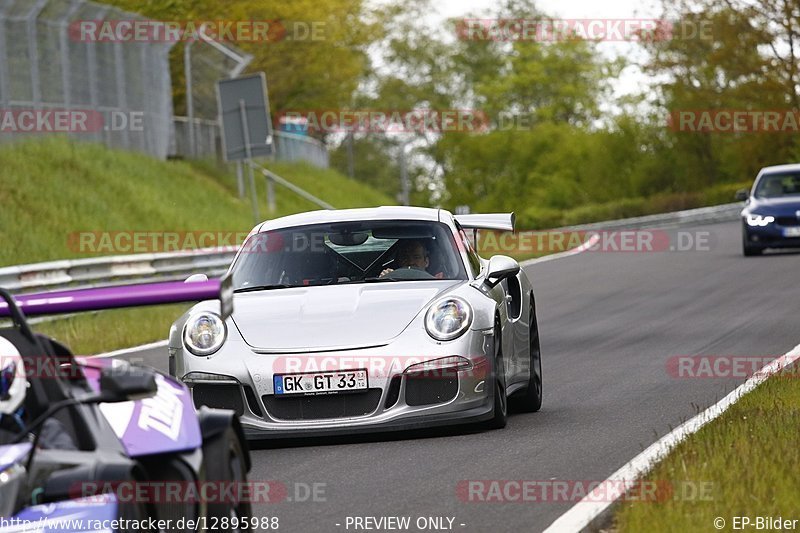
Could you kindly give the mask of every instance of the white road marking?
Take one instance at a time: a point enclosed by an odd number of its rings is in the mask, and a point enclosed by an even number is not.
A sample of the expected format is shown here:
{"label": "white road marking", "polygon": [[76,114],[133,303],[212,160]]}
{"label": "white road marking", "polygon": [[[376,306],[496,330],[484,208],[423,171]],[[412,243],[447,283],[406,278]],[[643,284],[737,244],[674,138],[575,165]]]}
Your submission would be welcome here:
{"label": "white road marking", "polygon": [[566,251],[548,255],[542,257],[526,260],[520,263],[520,266],[524,268],[531,265],[567,257],[581,253],[589,249],[597,243],[601,237],[595,232],[586,242],[575,248]]}
{"label": "white road marking", "polygon": [[113,357],[122,355],[126,355],[155,348],[167,347],[169,341],[165,339],[160,341],[136,346],[129,348],[98,354],[91,357],[102,358]]}

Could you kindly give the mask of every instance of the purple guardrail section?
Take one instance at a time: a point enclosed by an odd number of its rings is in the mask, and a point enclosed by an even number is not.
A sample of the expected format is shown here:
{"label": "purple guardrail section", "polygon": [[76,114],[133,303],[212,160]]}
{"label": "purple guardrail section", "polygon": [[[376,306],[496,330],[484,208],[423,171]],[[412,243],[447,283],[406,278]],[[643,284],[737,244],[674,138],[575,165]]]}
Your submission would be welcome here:
{"label": "purple guardrail section", "polygon": [[[218,279],[194,282],[166,282],[59,291],[18,295],[13,297],[25,315],[31,316],[69,313],[117,308],[218,299],[225,296],[228,291],[223,291],[224,282]],[[0,298],[0,317],[9,316],[8,304]]]}

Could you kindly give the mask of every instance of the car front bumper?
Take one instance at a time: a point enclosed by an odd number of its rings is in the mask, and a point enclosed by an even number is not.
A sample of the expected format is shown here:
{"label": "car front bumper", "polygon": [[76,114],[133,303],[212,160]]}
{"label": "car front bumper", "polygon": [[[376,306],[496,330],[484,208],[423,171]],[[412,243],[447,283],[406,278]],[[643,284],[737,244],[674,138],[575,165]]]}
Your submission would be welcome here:
{"label": "car front bumper", "polygon": [[797,231],[798,226],[784,226],[775,222],[765,226],[750,226],[743,220],[743,225],[745,233],[745,239],[750,246],[756,246],[764,248],[796,248],[800,247],[800,235],[796,236],[786,236],[785,231]]}
{"label": "car front bumper", "polygon": [[[233,409],[239,414],[242,427],[249,440],[407,430],[438,426],[478,422],[490,419],[493,414],[493,387],[485,384],[492,383],[494,338],[491,331],[471,331],[458,340],[443,343],[427,340],[414,346],[400,341],[378,347],[309,353],[256,353],[242,342],[226,344],[224,351],[211,357],[196,357],[181,350],[174,352],[176,373],[192,390],[196,405]],[[274,395],[273,375],[279,373],[353,370],[365,367],[368,372],[368,391],[315,395]],[[408,366],[418,363],[456,356],[469,360],[469,367],[459,369],[447,368],[421,373],[407,372]]]}

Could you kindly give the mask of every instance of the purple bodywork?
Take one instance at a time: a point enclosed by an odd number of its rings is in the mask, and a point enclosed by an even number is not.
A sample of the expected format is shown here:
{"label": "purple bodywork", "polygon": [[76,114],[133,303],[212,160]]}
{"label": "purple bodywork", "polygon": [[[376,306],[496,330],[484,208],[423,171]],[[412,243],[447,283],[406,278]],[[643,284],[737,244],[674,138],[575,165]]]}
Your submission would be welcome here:
{"label": "purple bodywork", "polygon": [[[227,278],[193,282],[167,282],[97,288],[66,290],[13,296],[18,306],[27,316],[56,314],[139,306],[195,301],[220,298],[224,305],[230,301]],[[0,300],[0,317],[9,316],[8,304]]]}
{"label": "purple bodywork", "polygon": [[[156,374],[157,394],[141,400],[99,404],[99,408],[130,457],[186,451],[202,447],[202,435],[190,392],[182,383],[168,376]],[[217,280],[151,283],[110,287],[67,290],[13,296],[24,315],[45,315],[215,299],[220,299],[220,314],[225,318],[232,313],[232,289],[230,276]],[[16,525],[0,526],[0,533],[21,531],[19,521],[36,524],[35,530],[62,533],[77,531],[112,531],[102,528],[86,527],[90,521],[101,524],[119,517],[118,503],[112,494],[94,497],[30,506],[8,520],[17,520]],[[129,364],[125,361],[103,358],[76,358],[90,386],[97,392],[100,388],[100,377],[103,370]],[[30,443],[0,446],[0,471],[26,460],[31,448]],[[0,299],[0,317],[10,316],[8,303]],[[83,520],[83,526],[70,527],[69,520]]]}
{"label": "purple bodywork", "polygon": [[[202,438],[191,395],[185,385],[168,376],[157,374],[158,393],[153,397],[141,400],[108,404],[101,404],[100,408],[130,457],[134,457],[160,453],[167,453],[194,449],[202,446]],[[129,364],[108,358],[76,358],[81,365],[88,382],[95,391],[99,391],[99,380],[102,369]]]}
{"label": "purple bodywork", "polygon": [[20,461],[27,456],[31,448],[31,443],[19,443],[17,444],[0,446],[0,471],[4,470],[15,463]]}
{"label": "purple bodywork", "polygon": [[[143,400],[100,405],[100,409],[131,457],[195,449],[202,445],[202,438],[191,395],[184,385],[170,377],[157,374],[158,394]],[[44,315],[214,299],[220,299],[221,316],[226,317],[232,312],[232,293],[230,277],[193,282],[167,282],[57,291],[13,296],[24,315]],[[78,358],[92,387],[99,391],[100,370],[109,366],[126,363],[109,359],[94,359]],[[8,304],[0,300],[0,317],[9,316]]]}

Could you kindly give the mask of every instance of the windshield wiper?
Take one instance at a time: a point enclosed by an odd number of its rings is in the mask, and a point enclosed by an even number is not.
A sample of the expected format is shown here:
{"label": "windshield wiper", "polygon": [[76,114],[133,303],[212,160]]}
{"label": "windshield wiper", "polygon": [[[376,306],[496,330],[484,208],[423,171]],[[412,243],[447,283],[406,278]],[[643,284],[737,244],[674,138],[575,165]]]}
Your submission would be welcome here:
{"label": "windshield wiper", "polygon": [[294,288],[298,286],[287,284],[273,284],[271,285],[263,285],[247,287],[239,288],[234,290],[233,292],[236,293],[250,292],[268,290],[286,288]]}
{"label": "windshield wiper", "polygon": [[369,278],[365,278],[360,281],[355,281],[358,283],[363,283],[384,282],[391,282],[404,281],[396,278],[386,277],[371,277]]}

